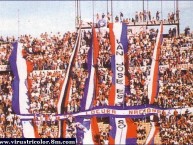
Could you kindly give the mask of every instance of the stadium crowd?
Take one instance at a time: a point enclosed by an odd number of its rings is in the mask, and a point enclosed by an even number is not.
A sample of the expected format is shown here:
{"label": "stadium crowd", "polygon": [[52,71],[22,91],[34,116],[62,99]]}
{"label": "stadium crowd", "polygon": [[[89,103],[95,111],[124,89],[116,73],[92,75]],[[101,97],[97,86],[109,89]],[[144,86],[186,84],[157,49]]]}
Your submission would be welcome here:
{"label": "stadium crowd", "polygon": [[[154,16],[153,16],[151,11],[146,10],[142,11],[137,11],[135,12],[135,16],[131,18],[128,18],[124,17],[123,13],[121,11],[118,17],[117,15],[115,18],[115,21],[118,22],[118,21],[127,23],[131,24],[133,23],[134,25],[138,23],[142,23],[144,22],[148,24],[159,24],[161,20],[162,21],[164,22],[162,23],[175,23],[179,21],[179,10],[176,10],[175,14],[174,12],[172,12],[168,13],[168,14],[167,18],[166,18],[162,20],[161,15],[162,17],[161,12],[157,11],[156,12]],[[110,18],[111,15],[108,12],[108,17]],[[111,19],[107,19],[109,20]]]}
{"label": "stadium crowd", "polygon": [[72,79],[72,82],[70,90],[70,94],[68,102],[67,111],[69,113],[79,112],[81,107],[81,101],[84,95],[85,86],[86,80],[88,77],[88,51],[90,47],[90,43],[91,39],[92,36],[90,31],[86,31],[86,30],[82,32],[82,37],[81,46],[78,51],[76,56],[75,57],[75,63],[72,68],[72,72],[70,75]]}
{"label": "stadium crowd", "polygon": [[148,125],[151,123],[147,122],[143,122],[139,120],[136,122],[135,122],[137,126],[137,131],[136,129],[137,135],[137,143],[140,144],[144,144],[146,139],[147,139],[148,133],[150,132],[147,131],[147,127],[150,127]]}
{"label": "stadium crowd", "polygon": [[34,119],[35,125],[36,125],[38,129],[37,131],[40,138],[58,138],[58,125],[59,121],[58,117],[55,116],[55,113],[51,113],[53,114],[47,115],[40,114],[39,116],[35,115]]}
{"label": "stadium crowd", "polygon": [[[167,23],[171,24],[176,23],[179,21],[179,10],[177,10],[174,12],[172,12],[168,13],[167,18],[162,18],[162,16],[161,12],[157,11],[156,12],[154,16],[151,11],[147,10],[143,10],[145,11],[136,11],[134,15],[134,17],[130,18],[125,17],[123,13],[124,12],[120,12],[118,16],[117,14],[114,19],[116,23],[117,22],[122,22],[130,24],[134,24],[134,25],[142,23],[153,24],[160,24],[161,21],[167,24]],[[98,27],[102,27],[111,22],[112,22],[112,16],[110,12],[107,12],[107,14],[103,13],[101,14],[97,13],[96,16],[96,22],[97,22],[96,26]]]}
{"label": "stadium crowd", "polygon": [[65,133],[66,131],[66,137],[69,138],[76,138],[76,132],[77,132],[76,128],[76,124],[75,119],[73,116],[69,115],[65,121],[67,125],[66,129]]}
{"label": "stadium crowd", "polygon": [[96,135],[96,139],[98,136],[99,144],[104,145],[109,144],[109,135],[110,131],[112,128],[112,126],[110,126],[109,121],[110,118],[106,117],[102,118],[104,117],[99,117],[101,118],[97,118],[97,124],[99,129],[99,133],[97,137]]}
{"label": "stadium crowd", "polygon": [[[98,117],[97,119],[97,123],[99,130],[99,134],[95,136],[95,140],[99,142],[99,144],[104,145],[109,144],[109,139],[110,131],[115,127],[117,126],[112,126],[109,121],[110,118],[108,117]],[[132,124],[135,124],[136,128],[136,130],[132,130],[136,132],[136,140],[137,144],[144,144],[147,138],[148,134],[150,130],[150,122],[145,119],[146,118],[143,118],[139,119],[131,119]]]}
{"label": "stadium crowd", "polygon": [[193,144],[193,114],[188,109],[183,113],[179,112],[175,110],[173,114],[166,114],[163,110],[163,113],[161,114],[159,122],[160,126],[160,135],[162,144]]}
{"label": "stadium crowd", "polygon": [[0,75],[0,138],[20,138],[23,136],[22,133],[22,127],[20,117],[14,113],[14,112],[12,109],[12,95],[13,93],[11,85],[13,78],[12,74],[11,73],[1,72]]}
{"label": "stadium crowd", "polygon": [[20,37],[20,41],[23,45],[24,51],[23,53],[26,60],[32,61],[34,70],[53,70],[62,69],[66,70],[68,66],[69,60],[73,50],[77,36],[77,33],[72,33],[68,32],[63,35],[58,32],[58,34],[57,35],[51,34],[50,35],[46,33],[40,35],[40,38],[34,38],[30,35],[23,35]]}
{"label": "stadium crowd", "polygon": [[163,44],[161,51],[160,62],[160,66],[161,66],[159,70],[160,77],[159,82],[159,92],[158,97],[155,101],[155,104],[159,105],[160,107],[169,108],[187,107],[191,107],[193,106],[192,101],[192,85],[193,79],[191,74],[193,73],[192,67],[192,63],[193,39],[190,37],[185,36],[181,35],[183,36],[174,37],[166,39],[164,39]]}
{"label": "stadium crowd", "polygon": [[[24,50],[23,57],[33,63],[33,71],[28,74],[28,78],[30,106],[29,113],[34,114],[45,114],[35,117],[35,121],[38,128],[38,134],[43,138],[54,138],[58,137],[58,120],[55,116],[57,113],[57,108],[58,98],[60,97],[61,89],[69,63],[70,57],[74,48],[75,42],[77,37],[76,33],[67,32],[63,35],[59,33],[56,35],[41,34],[40,38],[34,38],[29,35],[24,35],[20,37],[20,41],[23,45]],[[175,33],[171,33],[168,38],[163,40],[160,59],[159,80],[159,92],[154,104],[163,108],[178,108],[193,107],[193,91],[192,87],[193,81],[193,71],[192,67],[193,61],[193,41],[188,32],[186,36],[182,35],[176,37]],[[128,58],[128,69],[130,84],[130,93],[125,95],[125,106],[132,106],[149,104],[147,93],[151,62],[158,30],[148,30],[129,35]],[[72,68],[72,73],[70,74],[72,78],[72,84],[70,97],[67,109],[67,113],[79,112],[81,100],[84,94],[85,82],[88,77],[88,52],[92,35],[91,32],[84,31],[80,49],[79,49],[75,58],[75,63]],[[16,138],[22,137],[22,128],[19,116],[15,115],[11,105],[13,92],[11,85],[13,78],[12,73],[0,73],[0,137],[5,138],[11,137]],[[97,33],[97,38],[99,42],[99,54],[96,65],[98,85],[96,100],[96,106],[109,106],[110,88],[112,84],[111,58],[109,32],[105,30],[102,30]],[[173,115],[168,116],[165,114],[161,116],[159,121],[160,125],[160,135],[163,144],[193,144],[192,131],[193,114],[187,111],[183,114],[179,114],[176,110]],[[15,42],[15,38],[0,38],[1,43],[0,46],[0,65],[5,65],[9,64],[8,60],[12,50],[11,42]],[[85,128],[75,121],[72,116],[67,119],[66,137],[76,137],[76,132],[77,128],[84,130]],[[149,12],[140,13],[136,12],[135,21],[153,21],[154,19]],[[109,127],[100,130],[100,144],[106,144],[109,134]],[[139,123],[137,127],[137,136],[138,140],[144,140],[146,132],[144,126]],[[175,19],[175,13],[168,14],[168,22],[172,23]],[[159,11],[156,14],[156,21],[160,20]],[[120,14],[120,20],[124,21],[123,14]]]}
{"label": "stadium crowd", "polygon": [[58,99],[60,95],[61,88],[63,83],[68,66],[69,60],[72,53],[77,35],[78,34],[68,32],[63,35],[59,33],[56,35],[53,34],[49,35],[47,33],[41,34],[39,39],[33,37],[29,35],[24,35],[20,37],[20,41],[23,45],[24,52],[23,53],[23,57],[28,61],[32,62],[33,66],[33,70],[28,76],[29,93],[30,105],[30,113],[58,113],[56,108]]}
{"label": "stadium crowd", "polygon": [[[57,137],[58,129],[57,120],[55,120],[54,115],[57,114],[57,103],[60,93],[61,87],[65,77],[65,73],[67,69],[69,61],[71,55],[76,41],[77,33],[73,33],[67,32],[63,36],[59,33],[56,35],[53,34],[49,35],[47,33],[41,34],[40,38],[34,38],[29,35],[22,35],[19,40],[22,44],[23,50],[23,57],[28,61],[32,62],[33,70],[28,75],[29,98],[30,100],[29,107],[30,105],[29,113],[36,114],[52,114],[46,117],[46,121],[44,116],[37,119],[41,119],[35,121],[39,122],[38,129],[40,137]],[[13,114],[11,103],[12,101],[12,88],[11,84],[13,80],[12,74],[8,73],[0,76],[1,85],[0,89],[1,107],[1,124],[5,124],[1,128],[1,137],[22,137],[22,128],[19,117]],[[12,38],[7,37],[6,39],[1,38],[0,43],[1,47],[0,51],[1,57],[1,65],[5,65],[9,64],[8,60],[11,53],[12,47],[11,43],[15,41],[14,37]]]}
{"label": "stadium crowd", "polygon": [[128,42],[129,42],[128,51],[128,77],[130,81],[130,86],[129,84],[130,90],[130,94],[126,94],[125,99],[125,105],[127,106],[131,106],[149,104],[148,93],[148,86],[150,71],[150,66],[152,61],[152,57],[155,46],[156,41],[157,33],[154,29],[150,30],[146,29],[146,31],[141,31],[138,33],[134,34],[130,34]]}
{"label": "stadium crowd", "polygon": [[51,137],[52,138],[58,138],[58,121],[54,115],[58,113],[57,110],[58,101],[60,96],[63,83],[66,76],[66,73],[71,55],[74,48],[77,36],[77,33],[72,33],[68,32],[63,35],[59,33],[56,35],[53,34],[49,35],[47,33],[41,34],[39,40],[38,38],[34,38],[29,35],[21,36],[20,41],[23,45],[24,51],[23,56],[26,60],[31,62],[33,66],[33,70],[28,74],[28,90],[30,107],[29,109],[29,113],[34,114],[50,114],[45,117],[43,115],[37,118],[36,122],[40,122],[37,125],[38,129],[38,133],[40,137],[45,138]]}
{"label": "stadium crowd", "polygon": [[110,89],[110,88],[112,84],[112,79],[111,62],[111,58],[110,43],[109,32],[105,29],[97,33],[97,36],[99,44],[99,54],[97,60],[97,65],[95,66],[97,71],[96,73],[97,77],[97,89],[96,95],[97,93],[95,100],[96,98],[96,106],[105,106],[109,104],[108,99],[109,101]]}
{"label": "stadium crowd", "polygon": [[57,107],[59,96],[60,98],[61,89],[65,76],[65,70],[59,70],[55,71],[51,70],[44,71],[46,70],[42,71],[34,71],[29,75],[29,79],[31,83],[31,86],[29,91],[30,105],[30,113],[34,114],[35,113],[39,113],[43,114],[48,113],[57,113]]}
{"label": "stadium crowd", "polygon": [[15,40],[14,37],[12,38],[7,37],[5,41],[2,36],[0,39],[0,65],[8,65],[9,63],[9,57],[11,53],[13,48],[12,46],[12,42],[16,41]]}
{"label": "stadium crowd", "polygon": [[82,144],[83,142],[83,136],[79,135],[77,137],[77,131],[86,132],[87,128],[86,130],[86,127],[79,122],[76,122],[76,120],[74,116],[70,115],[69,114],[65,120],[64,120],[66,125],[65,136],[67,138],[79,138],[79,140],[77,140],[77,144]]}
{"label": "stadium crowd", "polygon": [[182,35],[177,36],[179,37],[172,37],[169,39],[164,39],[163,42],[162,51],[161,49],[160,65],[167,65],[174,66],[181,64],[192,64],[193,62],[192,51],[193,53],[193,38]]}
{"label": "stadium crowd", "polygon": [[179,108],[191,107],[193,106],[192,101],[192,96],[193,92],[192,87],[192,81],[193,79],[191,73],[192,75],[193,71],[192,68],[185,69],[167,68],[164,68],[160,69],[160,78],[159,83],[160,85],[158,97],[154,103],[163,108]]}

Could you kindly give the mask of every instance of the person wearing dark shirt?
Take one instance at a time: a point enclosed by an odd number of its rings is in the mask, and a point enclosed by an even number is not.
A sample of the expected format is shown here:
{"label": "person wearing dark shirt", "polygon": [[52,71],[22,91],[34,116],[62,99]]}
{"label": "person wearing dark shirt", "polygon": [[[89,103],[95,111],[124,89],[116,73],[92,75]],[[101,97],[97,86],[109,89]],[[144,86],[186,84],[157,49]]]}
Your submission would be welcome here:
{"label": "person wearing dark shirt", "polygon": [[156,14],[156,20],[159,21],[159,11],[157,11]]}
{"label": "person wearing dark shirt", "polygon": [[121,23],[123,19],[123,14],[124,13],[120,12],[120,19]]}

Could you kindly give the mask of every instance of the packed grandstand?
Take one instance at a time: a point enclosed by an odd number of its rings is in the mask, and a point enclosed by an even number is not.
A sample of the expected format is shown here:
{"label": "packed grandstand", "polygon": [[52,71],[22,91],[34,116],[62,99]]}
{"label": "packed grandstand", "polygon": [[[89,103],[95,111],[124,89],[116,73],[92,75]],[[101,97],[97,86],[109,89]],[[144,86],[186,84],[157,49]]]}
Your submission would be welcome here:
{"label": "packed grandstand", "polygon": [[[150,12],[146,12],[146,17],[140,13],[132,20],[123,18],[123,14],[115,18],[116,23],[110,23],[110,17],[107,26],[88,29],[79,29],[75,32],[67,32],[64,34],[54,34],[42,33],[39,38],[35,38],[29,35],[21,35],[18,41],[14,37],[0,38],[0,45],[0,133],[1,138],[21,138],[25,137],[36,138],[76,138],[77,144],[193,144],[193,67],[193,36],[188,30],[183,34],[177,35],[175,29],[169,31],[167,36],[163,38],[163,24],[167,22],[172,23],[178,20],[178,16],[169,15],[167,20],[161,21],[158,13],[152,19]],[[144,28],[134,33],[128,29],[126,24],[130,23],[136,23],[143,20],[152,23],[160,24],[159,29]]]}

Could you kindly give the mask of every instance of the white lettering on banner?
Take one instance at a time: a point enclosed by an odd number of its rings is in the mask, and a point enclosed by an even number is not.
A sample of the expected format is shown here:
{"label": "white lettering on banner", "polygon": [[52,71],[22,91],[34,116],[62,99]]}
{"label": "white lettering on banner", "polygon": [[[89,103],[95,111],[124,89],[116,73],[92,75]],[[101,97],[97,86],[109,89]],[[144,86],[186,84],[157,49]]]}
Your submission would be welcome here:
{"label": "white lettering on banner", "polygon": [[116,85],[115,87],[116,89],[115,96],[116,94],[115,99],[115,105],[120,104],[122,104],[124,97],[125,79],[124,72],[125,74],[124,59],[124,52],[122,44],[119,41],[117,44],[118,46],[116,48],[115,63],[116,61],[116,70],[115,75],[116,73],[115,77],[116,75]]}
{"label": "white lettering on banner", "polygon": [[10,66],[8,65],[0,65],[0,71],[6,71],[10,70]]}
{"label": "white lettering on banner", "polygon": [[125,75],[124,58],[124,50],[122,44],[121,45],[120,40],[122,32],[122,23],[114,23],[113,26],[113,30],[115,38],[115,69],[115,87],[115,105],[121,105],[123,103],[125,91]]}
{"label": "white lettering on banner", "polygon": [[[182,113],[182,114],[186,112],[184,111],[187,111],[187,108],[174,109],[170,109],[166,110],[159,109],[148,107],[149,108],[139,109],[127,109],[123,110],[111,109],[106,108],[100,109],[94,109],[90,111],[86,111],[73,114],[72,116],[83,116],[88,115],[86,116],[102,114],[107,115],[112,115],[116,117],[116,116],[120,116],[120,115],[128,117],[131,115],[146,115],[151,113],[154,114],[160,115],[163,112],[161,111],[165,111],[166,114],[170,114],[170,115],[174,113],[174,111],[177,111]],[[29,116],[23,115],[17,115],[22,119],[29,119],[29,120],[34,118],[34,115],[27,115]],[[56,115],[60,118],[58,119],[64,119],[68,117],[70,115],[64,114],[66,115]],[[193,107],[189,108],[188,109],[189,111],[193,113]]]}
{"label": "white lettering on banner", "polygon": [[91,115],[106,114],[121,115],[143,115],[147,114],[152,113],[160,114],[162,111],[163,110],[153,108],[137,109],[126,110],[122,110],[108,109],[104,108],[106,109],[97,109],[89,111],[86,112],[86,115]]}
{"label": "white lettering on banner", "polygon": [[123,119],[125,118],[118,120],[118,128],[122,129],[126,127],[126,125]]}
{"label": "white lettering on banner", "polygon": [[95,110],[87,111],[86,114],[87,115],[102,114],[116,114],[116,110],[112,109],[97,109]]}
{"label": "white lettering on banner", "polygon": [[[179,68],[184,69],[182,68],[187,69],[191,67],[192,69],[193,65],[193,64],[180,64],[174,67],[171,68]],[[150,66],[143,66],[139,67],[129,67],[130,70],[141,69],[143,70],[144,69],[152,67]],[[170,66],[168,65],[160,65],[159,68],[167,68]]]}

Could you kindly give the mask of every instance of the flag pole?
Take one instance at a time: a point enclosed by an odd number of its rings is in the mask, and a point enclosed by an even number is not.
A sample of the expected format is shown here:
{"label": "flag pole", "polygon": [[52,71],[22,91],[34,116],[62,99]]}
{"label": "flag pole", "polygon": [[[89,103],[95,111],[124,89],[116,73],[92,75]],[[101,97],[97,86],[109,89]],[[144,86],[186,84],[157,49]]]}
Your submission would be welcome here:
{"label": "flag pole", "polygon": [[18,11],[18,41],[19,41],[20,29],[20,25],[19,12],[19,8]]}
{"label": "flag pole", "polygon": [[94,0],[92,0],[92,5],[93,17],[93,25],[92,25],[94,29]]}
{"label": "flag pole", "polygon": [[112,24],[113,22],[113,4],[112,0],[111,1],[111,12]]}

